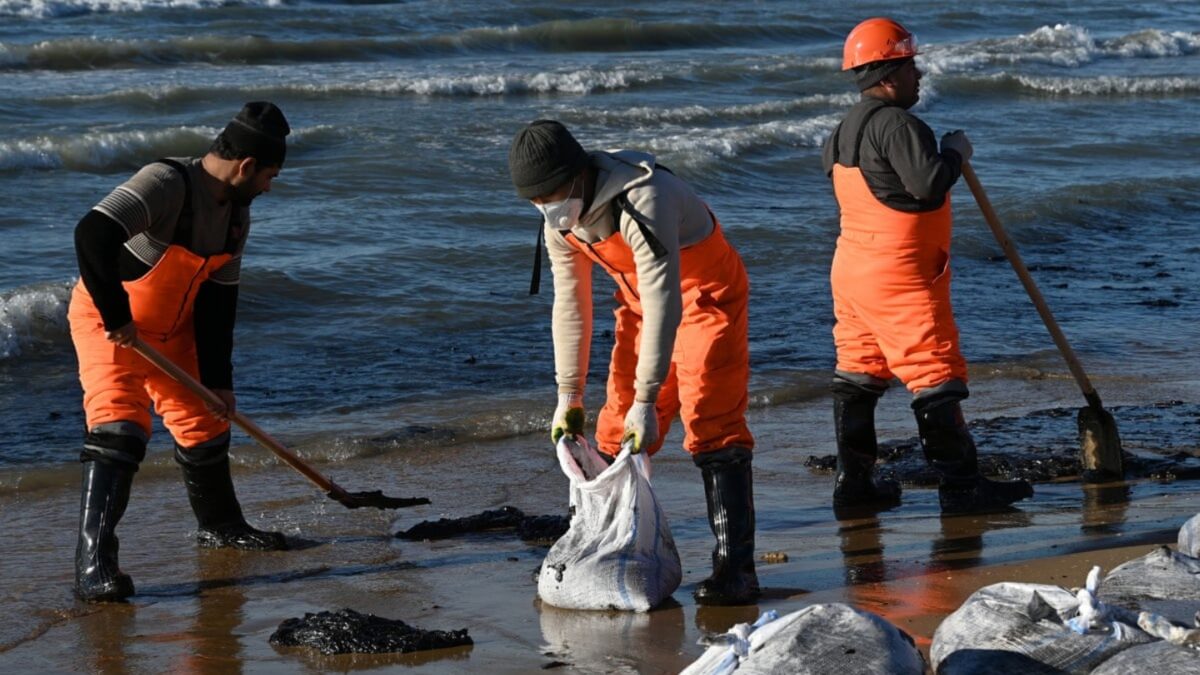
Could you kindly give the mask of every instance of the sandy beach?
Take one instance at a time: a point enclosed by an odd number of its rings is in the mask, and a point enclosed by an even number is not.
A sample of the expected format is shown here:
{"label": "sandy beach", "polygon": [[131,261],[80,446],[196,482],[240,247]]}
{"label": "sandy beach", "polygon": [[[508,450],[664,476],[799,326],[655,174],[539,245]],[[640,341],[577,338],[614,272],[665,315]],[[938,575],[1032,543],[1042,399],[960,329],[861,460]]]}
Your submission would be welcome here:
{"label": "sandy beach", "polygon": [[[684,580],[671,605],[645,614],[564,611],[540,605],[533,576],[547,549],[523,543],[509,531],[430,542],[400,541],[392,534],[423,520],[462,516],[508,504],[532,514],[562,514],[567,485],[541,436],[355,459],[321,466],[348,489],[380,489],[398,496],[428,495],[434,504],[392,513],[346,509],[316,493],[297,473],[262,460],[258,451],[243,445],[235,476],[248,517],[261,527],[284,530],[297,548],[283,554],[201,550],[189,538],[194,526],[175,467],[156,461],[142,468],[120,530],[122,568],[133,576],[138,592],[129,604],[85,606],[69,595],[78,503],[72,474],[59,485],[0,493],[0,529],[10,541],[0,567],[5,579],[0,604],[8,619],[0,629],[0,665],[8,672],[270,672],[383,671],[445,673],[467,672],[674,673],[703,652],[696,639],[774,608],[784,613],[814,602],[847,602],[878,613],[910,633],[926,653],[937,623],[976,589],[1003,580],[1079,586],[1093,564],[1108,569],[1174,540],[1180,524],[1200,510],[1200,495],[1186,482],[1140,481],[1086,488],[1075,480],[1037,485],[1034,499],[1011,513],[940,518],[934,489],[909,488],[902,507],[871,517],[837,521],[827,505],[832,478],[806,469],[802,459],[833,447],[822,401],[751,411],[760,446],[756,461],[759,554],[782,551],[787,562],[758,565],[766,596],[756,607],[696,608],[690,592],[707,574],[710,543],[697,471],[680,450],[665,451],[654,460],[654,483],[669,516],[684,565]],[[284,619],[343,607],[431,629],[469,629],[474,646],[406,656],[324,656],[305,648],[273,648],[267,639]],[[906,410],[891,399],[880,411],[883,434],[903,432]],[[1044,396],[1070,406],[1070,388],[1055,379],[1028,382]],[[978,388],[980,400],[991,394],[985,381]]]}

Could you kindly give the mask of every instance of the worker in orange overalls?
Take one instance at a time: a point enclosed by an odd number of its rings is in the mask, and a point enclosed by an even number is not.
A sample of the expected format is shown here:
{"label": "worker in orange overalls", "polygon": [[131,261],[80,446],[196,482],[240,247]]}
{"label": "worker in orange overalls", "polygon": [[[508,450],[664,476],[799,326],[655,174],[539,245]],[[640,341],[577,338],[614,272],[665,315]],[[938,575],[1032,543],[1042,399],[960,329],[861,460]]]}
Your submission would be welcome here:
{"label": "worker in orange overalls", "polygon": [[[112,192],[82,218],[74,232],[81,279],[73,290],[68,315],[79,363],[87,430],[81,457],[83,476],[74,593],[88,602],[121,600],[135,593],[131,579],[118,568],[116,527],[128,503],[132,479],[145,455],[151,431],[150,407],[152,403],[175,442],[175,460],[180,464],[203,546],[271,550],[287,548],[282,534],[257,530],[246,523],[232,485],[228,454],[230,439],[228,417],[235,409],[231,356],[242,252],[250,226],[248,206],[256,196],[269,190],[283,163],[289,126],[281,111],[269,102],[246,103],[201,158],[163,159],[148,165]],[[210,411],[200,399],[128,348],[139,337],[214,391],[225,405]]]}
{"label": "worker in orange overalls", "polygon": [[703,473],[710,526],[718,543],[713,554],[713,574],[698,585],[694,595],[700,604],[725,605],[752,603],[760,594],[754,563],[754,514],[751,461],[754,442],[744,418],[748,400],[748,281],[741,259],[726,239],[718,220],[687,183],[656,162],[654,155],[629,150],[587,152],[559,122],[539,119],[518,132],[510,148],[509,166],[517,194],[531,201],[544,217],[542,228],[551,262],[555,293],[552,322],[559,401],[552,423],[552,440],[582,433],[583,400],[592,332],[592,269],[599,265],[616,283],[615,337],[605,402],[597,421],[597,448],[611,460],[627,440],[636,451],[657,452],[673,418],[679,413],[685,430],[684,446]]}
{"label": "worker in orange overalls", "polygon": [[914,394],[913,405],[925,458],[940,472],[939,496],[943,511],[981,511],[1005,506],[1033,494],[1027,482],[997,483],[979,476],[975,447],[959,406],[967,396],[967,368],[961,350],[950,298],[951,190],[973,148],[962,130],[944,135],[939,148],[931,129],[907,110],[918,102],[921,73],[914,60],[917,53],[914,36],[890,18],[873,18],[856,25],[845,42],[843,70],[852,70],[862,95],[824,145],[823,166],[832,180],[841,215],[841,229],[831,270],[837,364],[832,386],[838,455],[834,506],[893,505],[899,502],[899,485],[873,475],[877,452],[874,418],[875,404],[895,376]]}

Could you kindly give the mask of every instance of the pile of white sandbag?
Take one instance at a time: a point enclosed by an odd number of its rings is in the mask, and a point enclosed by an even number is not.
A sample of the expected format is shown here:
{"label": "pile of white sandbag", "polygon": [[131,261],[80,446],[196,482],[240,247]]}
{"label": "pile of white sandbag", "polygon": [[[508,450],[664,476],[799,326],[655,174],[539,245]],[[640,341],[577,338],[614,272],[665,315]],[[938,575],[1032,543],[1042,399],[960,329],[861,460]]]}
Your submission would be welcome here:
{"label": "pile of white sandbag", "polygon": [[1200,542],[1200,516],[1189,520],[1179,534],[1180,553],[1162,546],[1146,555],[1118,566],[1101,581],[1099,567],[1093,568],[1084,588],[1073,593],[1061,587],[1035,584],[999,583],[978,590],[937,628],[929,654],[938,675],[962,673],[1061,673],[1101,675],[1132,675],[1151,671],[1157,675],[1200,674],[1200,573],[1200,559],[1193,557]]}
{"label": "pile of white sandbag", "polygon": [[896,675],[923,675],[926,665],[910,636],[878,616],[840,603],[812,605],[781,617],[773,610],[765,613],[753,624],[737,624],[728,633],[708,640],[710,646],[700,658],[683,671],[680,675],[724,675],[735,672],[739,675],[769,674],[844,675],[852,673],[886,673]]}
{"label": "pile of white sandbag", "polygon": [[682,580],[681,562],[666,517],[651,488],[648,456],[623,450],[610,467],[583,439],[564,438],[556,445],[560,466],[570,483],[569,502],[572,513],[569,529],[550,549],[539,573],[538,594],[544,603],[565,609],[647,611],[671,596]]}

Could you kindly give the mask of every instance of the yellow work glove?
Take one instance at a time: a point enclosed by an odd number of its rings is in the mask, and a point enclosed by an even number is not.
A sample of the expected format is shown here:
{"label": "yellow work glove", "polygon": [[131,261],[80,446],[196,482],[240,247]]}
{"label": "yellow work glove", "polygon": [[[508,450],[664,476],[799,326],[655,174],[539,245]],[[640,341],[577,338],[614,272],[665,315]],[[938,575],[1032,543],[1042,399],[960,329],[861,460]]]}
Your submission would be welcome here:
{"label": "yellow work glove", "polygon": [[627,413],[624,422],[624,433],[622,445],[632,441],[632,453],[636,454],[652,446],[657,442],[659,433],[655,403],[635,401]]}
{"label": "yellow work glove", "polygon": [[560,393],[557,407],[552,418],[551,433],[552,441],[556,444],[564,435],[581,436],[583,432],[585,417],[583,406],[583,398],[581,393]]}

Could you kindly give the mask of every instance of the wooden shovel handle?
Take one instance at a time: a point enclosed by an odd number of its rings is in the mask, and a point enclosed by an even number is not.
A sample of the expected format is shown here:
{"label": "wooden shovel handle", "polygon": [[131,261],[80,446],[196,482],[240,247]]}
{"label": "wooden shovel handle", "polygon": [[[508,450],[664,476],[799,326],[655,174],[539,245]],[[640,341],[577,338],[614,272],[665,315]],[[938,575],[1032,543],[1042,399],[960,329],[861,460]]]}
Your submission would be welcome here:
{"label": "wooden shovel handle", "polygon": [[[326,493],[337,494],[344,493],[343,489],[327,478],[264,431],[259,426],[236,410],[229,418],[250,436],[308,479]],[[224,407],[222,399],[173,362],[148,345],[140,337],[135,339],[132,348],[147,360],[202,399],[205,403],[218,407]]]}
{"label": "wooden shovel handle", "polygon": [[1100,399],[1078,359],[1052,314],[1045,300],[1022,260],[1021,256],[1002,225],[972,167],[968,161],[963,161],[962,166],[962,174],[982,212],[986,221],[1015,271],[1056,344],[1089,404],[1098,409],[1102,407]]}

